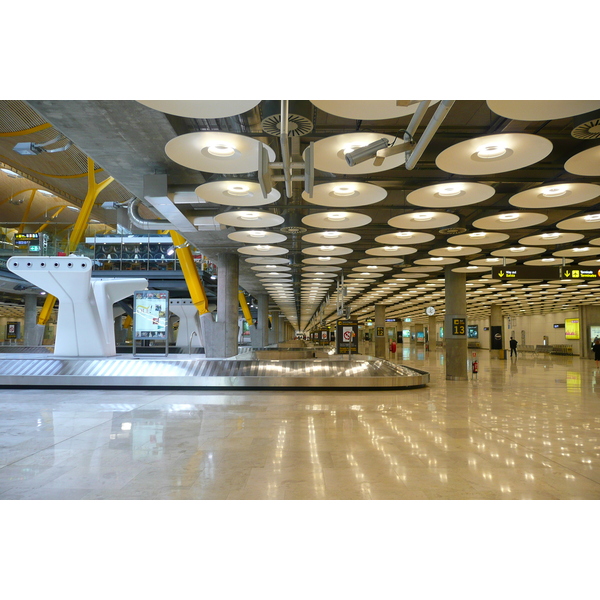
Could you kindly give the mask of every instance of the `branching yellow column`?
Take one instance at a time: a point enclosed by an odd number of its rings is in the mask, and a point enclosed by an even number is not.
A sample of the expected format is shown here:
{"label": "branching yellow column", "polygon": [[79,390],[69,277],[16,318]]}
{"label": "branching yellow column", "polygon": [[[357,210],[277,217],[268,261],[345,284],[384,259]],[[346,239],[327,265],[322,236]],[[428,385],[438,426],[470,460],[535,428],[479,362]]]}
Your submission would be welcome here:
{"label": "branching yellow column", "polygon": [[[89,223],[89,218],[96,200],[101,191],[114,181],[114,177],[109,177],[100,183],[95,182],[94,161],[88,157],[87,160],[88,171],[87,175],[88,183],[88,190],[71,235],[67,250],[67,255],[75,250],[83,238],[87,227]],[[44,325],[48,322],[57,298],[52,295],[48,295],[38,318],[38,325]]]}
{"label": "branching yellow column", "polygon": [[187,245],[184,237],[176,231],[169,231],[174,245],[176,249],[177,257],[180,263],[192,302],[196,307],[200,315],[208,313],[208,302],[202,282],[192,255],[191,248]]}
{"label": "branching yellow column", "polygon": [[245,318],[249,326],[253,326],[253,321],[244,293],[240,290],[238,294],[239,303]]}

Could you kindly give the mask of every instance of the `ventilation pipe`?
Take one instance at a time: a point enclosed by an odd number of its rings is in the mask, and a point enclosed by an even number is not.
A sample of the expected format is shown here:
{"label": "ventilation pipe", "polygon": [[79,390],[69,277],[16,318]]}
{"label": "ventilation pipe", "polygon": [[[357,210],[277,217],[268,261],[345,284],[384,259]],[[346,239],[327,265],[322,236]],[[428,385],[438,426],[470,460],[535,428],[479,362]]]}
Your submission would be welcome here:
{"label": "ventilation pipe", "polygon": [[152,231],[165,230],[171,228],[173,225],[167,220],[151,220],[143,219],[139,214],[139,205],[141,201],[137,198],[133,198],[128,205],[128,215],[130,220],[130,224],[139,229]]}

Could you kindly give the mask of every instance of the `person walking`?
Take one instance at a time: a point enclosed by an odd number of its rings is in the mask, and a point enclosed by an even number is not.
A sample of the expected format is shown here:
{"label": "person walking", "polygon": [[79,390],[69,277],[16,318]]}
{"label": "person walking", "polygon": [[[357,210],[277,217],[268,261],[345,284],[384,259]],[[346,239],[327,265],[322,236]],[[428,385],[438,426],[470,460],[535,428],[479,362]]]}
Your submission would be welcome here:
{"label": "person walking", "polygon": [[594,355],[596,368],[600,368],[600,338],[597,336],[594,340],[592,346],[592,350],[594,351]]}
{"label": "person walking", "polygon": [[518,343],[517,340],[512,337],[511,336],[509,344],[511,352],[510,356],[512,357],[514,351],[515,358],[517,355],[517,347]]}

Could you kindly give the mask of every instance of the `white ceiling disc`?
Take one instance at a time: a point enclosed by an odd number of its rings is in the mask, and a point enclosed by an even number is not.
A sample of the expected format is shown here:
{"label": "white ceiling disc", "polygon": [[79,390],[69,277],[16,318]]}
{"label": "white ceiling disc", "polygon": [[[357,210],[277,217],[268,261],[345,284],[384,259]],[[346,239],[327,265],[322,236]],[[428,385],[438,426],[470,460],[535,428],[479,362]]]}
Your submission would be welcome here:
{"label": "white ceiling disc", "polygon": [[302,192],[302,197],[306,202],[317,205],[344,209],[349,208],[374,204],[383,200],[387,195],[387,191],[383,188],[379,186],[366,183],[341,180],[339,181],[316,185],[313,189],[312,199],[306,191]]}
{"label": "white ceiling disc", "polygon": [[[331,136],[314,142],[314,169],[339,174],[357,175],[384,171],[401,166],[405,161],[405,152],[386,157],[380,166],[373,166],[374,157],[353,166],[349,166],[345,157],[346,152],[372,143],[385,138],[390,144],[394,142],[396,136],[369,132],[354,132]],[[404,143],[400,138],[396,143]]]}
{"label": "white ceiling disc", "polygon": [[255,245],[251,246],[247,246],[238,248],[237,251],[241,253],[256,256],[273,256],[286,254],[289,252],[288,249],[280,247],[267,245]]}
{"label": "white ceiling disc", "polygon": [[[523,264],[527,266],[561,266],[563,259],[561,258],[557,258],[553,261],[541,259],[538,259],[526,261],[525,260]],[[574,260],[566,258],[564,259],[567,264],[572,263]]]}
{"label": "white ceiling disc", "polygon": [[268,193],[266,200],[263,196],[259,184],[255,182],[239,180],[225,180],[207,183],[198,186],[195,190],[196,195],[201,199],[211,203],[222,205],[239,207],[250,206],[260,206],[270,204],[276,202],[281,196],[280,192],[274,188]]}
{"label": "white ceiling disc", "polygon": [[170,159],[179,164],[188,168],[213,173],[231,174],[250,173],[258,170],[258,154],[261,147],[267,150],[270,162],[275,161],[275,152],[268,146],[251,137],[226,132],[214,131],[201,131],[181,135],[169,141],[165,147],[165,152]]}
{"label": "white ceiling disc", "polygon": [[507,264],[512,264],[516,262],[516,259],[506,258],[505,261],[501,258],[496,257],[492,258],[480,259],[469,261],[469,264],[472,265],[490,267],[499,266],[503,266],[503,261]]}
{"label": "white ceiling disc", "polygon": [[363,214],[339,210],[341,211],[330,211],[311,214],[302,218],[302,223],[308,226],[323,229],[346,229],[360,227],[369,224],[372,219],[368,216]]}
{"label": "white ceiling disc", "polygon": [[[327,257],[322,257],[303,259],[302,263],[310,265],[337,265],[342,264],[348,261],[345,259],[339,258],[326,256]],[[322,260],[326,258],[328,260]]]}
{"label": "white ceiling disc", "polygon": [[351,248],[336,246],[323,245],[323,246],[308,247],[302,249],[302,253],[311,255],[320,256],[337,256],[349,254],[353,252]]}
{"label": "white ceiling disc", "polygon": [[360,259],[358,264],[377,265],[395,265],[404,263],[403,259],[390,257],[374,257],[372,258]]}
{"label": "white ceiling disc", "polygon": [[375,238],[375,242],[392,246],[394,245],[415,244],[425,243],[432,240],[436,237],[429,233],[410,231],[399,231],[394,233],[381,235]]}
{"label": "white ceiling disc", "polygon": [[272,264],[274,265],[263,265],[255,266],[251,267],[251,270],[261,272],[290,272],[292,267],[286,266]]}
{"label": "white ceiling disc", "polygon": [[[425,211],[418,211],[399,215],[388,220],[388,226],[404,229],[439,229],[458,222],[460,216],[445,212]],[[410,237],[406,237],[406,243],[414,243]]]}
{"label": "white ceiling disc", "polygon": [[585,246],[578,248],[571,248],[557,251],[553,252],[552,256],[559,257],[569,257],[574,258],[583,257],[596,256],[600,254],[600,248],[590,247]]}
{"label": "white ceiling disc", "polygon": [[269,264],[282,265],[286,265],[290,262],[288,258],[273,257],[269,257],[265,256],[266,257],[256,257],[246,258],[244,261],[253,264],[260,264],[265,265]]}
{"label": "white ceiling disc", "polygon": [[[417,281],[418,278],[423,278],[430,277],[429,269],[425,268],[411,267],[406,268],[402,269],[402,273],[391,276],[395,278],[400,282],[405,283],[409,283]],[[435,271],[440,270],[436,268]]]}
{"label": "white ceiling disc", "polygon": [[330,273],[340,271],[343,269],[340,267],[326,265],[328,266],[312,266],[302,267],[302,272],[314,272],[312,273],[321,272]]}
{"label": "white ceiling disc", "polygon": [[564,167],[567,172],[578,175],[585,176],[600,176],[600,145],[599,145],[583,151],[575,155],[566,161]]}
{"label": "white ceiling disc", "polygon": [[382,272],[388,272],[393,270],[392,267],[387,266],[371,265],[367,265],[365,266],[356,267],[352,268],[352,272],[361,272],[365,274],[375,273]]}
{"label": "white ceiling disc", "polygon": [[251,229],[259,229],[265,227],[272,227],[282,224],[285,220],[282,216],[267,212],[253,210],[255,211],[231,211],[219,214],[214,217],[215,221],[223,225]]}
{"label": "white ceiling disc", "polygon": [[465,273],[469,274],[470,273],[475,274],[490,271],[492,267],[487,267],[471,265],[467,267],[458,267],[451,270],[454,272],[461,273]]}
{"label": "white ceiling disc", "polygon": [[538,135],[519,133],[503,133],[470,139],[454,145],[441,152],[436,159],[436,164],[441,170],[451,173],[465,175],[479,175],[501,173],[516,170],[533,164],[543,159],[552,151],[553,145],[549,140]]}
{"label": "white ceiling disc", "polygon": [[453,236],[447,239],[448,244],[461,245],[483,245],[499,243],[505,241],[510,237],[509,234],[494,232],[476,231],[478,232],[472,232],[468,234],[464,234]]}
{"label": "white ceiling disc", "polygon": [[266,279],[260,279],[261,283],[276,283],[285,280],[274,278],[270,278]]}
{"label": "white ceiling disc", "polygon": [[460,247],[462,246],[451,246],[449,247],[439,248],[430,250],[429,254],[436,257],[446,257],[467,256],[479,253],[481,252],[481,248],[470,246]]}
{"label": "white ceiling disc", "polygon": [[360,235],[348,232],[343,232],[332,230],[323,231],[307,234],[302,236],[302,240],[309,243],[323,245],[339,245],[350,244],[358,241],[362,238]]}
{"label": "white ceiling disc", "polygon": [[228,238],[234,241],[253,244],[275,244],[284,241],[288,238],[282,234],[265,231],[251,231],[237,231],[227,235]]}
{"label": "white ceiling disc", "polygon": [[510,257],[514,258],[518,260],[524,256],[532,256],[536,255],[541,254],[546,250],[542,248],[529,247],[516,245],[514,247],[501,249],[491,252],[491,255],[497,257]]}
{"label": "white ceiling disc", "polygon": [[356,273],[351,273],[346,276],[349,278],[365,279],[365,280],[378,278],[383,277],[383,273],[377,273],[377,272],[365,274],[364,273],[360,273],[354,272]]}
{"label": "white ceiling disc", "polygon": [[[403,272],[409,273],[411,277],[428,277],[430,273],[438,271],[443,270],[443,266],[432,266],[422,265],[418,267],[408,267],[403,270]],[[457,261],[450,261],[453,262],[459,262]]]}
{"label": "white ceiling disc", "polygon": [[572,230],[585,230],[600,229],[600,212],[596,213],[591,213],[587,215],[567,219],[556,224],[557,229]]}
{"label": "white ceiling disc", "polygon": [[417,265],[434,266],[445,265],[457,263],[461,260],[457,258],[441,257],[434,258],[420,259],[413,262]]}
{"label": "white ceiling disc", "polygon": [[[600,245],[600,238],[593,238],[595,239],[591,239],[588,243],[592,245]],[[564,234],[567,235],[576,235],[574,234]],[[580,236],[583,237],[583,235]],[[579,239],[581,239],[580,237]]]}
{"label": "white ceiling disc", "polygon": [[412,254],[417,252],[417,249],[409,247],[403,246],[390,246],[386,247],[380,247],[372,248],[365,250],[366,254],[376,256],[402,256]]}
{"label": "white ceiling disc", "polygon": [[323,270],[322,274],[318,274],[315,272],[308,272],[301,273],[301,276],[307,278],[314,278],[318,280],[320,278],[322,279],[335,278],[337,277],[337,273],[332,273],[324,272]]}
{"label": "white ceiling disc", "polygon": [[[345,118],[357,120],[373,120],[394,119],[414,114],[420,102],[415,100],[407,106],[398,105],[396,100],[310,100],[319,109],[329,114]],[[440,101],[439,100],[430,101],[429,107]]]}
{"label": "white ceiling disc", "polygon": [[267,272],[263,272],[255,273],[256,277],[262,278],[285,279],[289,279],[292,277],[290,273],[281,273],[274,271],[269,271]]}
{"label": "white ceiling disc", "polygon": [[503,213],[479,219],[473,222],[474,227],[482,229],[502,230],[517,229],[534,226],[542,223],[549,219],[547,215],[540,213],[518,212],[512,213]]}
{"label": "white ceiling disc", "polygon": [[559,183],[561,184],[548,185],[527,190],[519,193],[511,197],[508,202],[512,205],[523,208],[552,208],[582,203],[600,196],[600,186],[586,183]]}
{"label": "white ceiling disc", "polygon": [[138,102],[148,107],[161,112],[177,116],[189,118],[206,118],[210,119],[223,118],[242,114],[257,106],[261,100],[142,100],[138,100]]}
{"label": "white ceiling disc", "polygon": [[460,182],[448,181],[448,182],[429,186],[421,188],[409,193],[406,198],[407,202],[413,205],[432,208],[447,208],[463,206],[479,203],[491,198],[495,193],[495,189],[491,186],[479,183],[467,182]]}
{"label": "white ceiling disc", "polygon": [[[525,237],[520,239],[518,243],[526,246],[533,245],[547,246],[560,244],[571,243],[575,242],[583,238],[583,234],[574,233],[556,232],[548,232]],[[593,245],[593,240],[589,242]]]}
{"label": "white ceiling disc", "polygon": [[495,113],[503,117],[515,120],[530,121],[543,121],[566,118],[594,111],[600,108],[600,101],[588,100],[486,100],[488,107]]}
{"label": "white ceiling disc", "polygon": [[594,266],[600,268],[600,259],[596,259],[592,260],[584,261],[578,263],[580,267],[581,266]]}

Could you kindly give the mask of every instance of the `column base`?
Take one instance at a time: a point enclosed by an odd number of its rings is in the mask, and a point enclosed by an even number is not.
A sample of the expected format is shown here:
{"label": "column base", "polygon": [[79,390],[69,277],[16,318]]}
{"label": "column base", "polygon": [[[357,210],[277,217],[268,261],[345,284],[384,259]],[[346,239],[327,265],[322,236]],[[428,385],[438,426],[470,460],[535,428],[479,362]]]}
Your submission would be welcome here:
{"label": "column base", "polygon": [[457,381],[468,381],[469,379],[468,377],[460,376],[451,376],[447,375],[446,378],[446,380]]}

